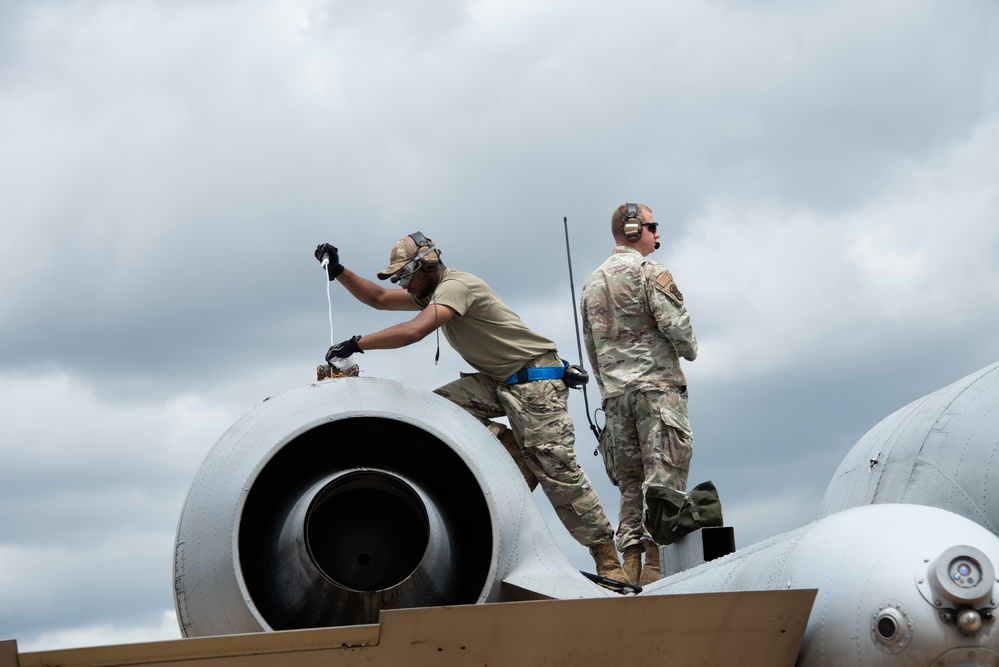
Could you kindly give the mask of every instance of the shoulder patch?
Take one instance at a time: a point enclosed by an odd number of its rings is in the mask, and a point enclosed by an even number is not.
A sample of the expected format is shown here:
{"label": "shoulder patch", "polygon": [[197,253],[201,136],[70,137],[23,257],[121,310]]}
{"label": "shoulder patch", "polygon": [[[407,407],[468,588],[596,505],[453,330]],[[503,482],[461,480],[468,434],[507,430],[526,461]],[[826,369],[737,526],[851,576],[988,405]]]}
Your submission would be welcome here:
{"label": "shoulder patch", "polygon": [[664,294],[675,304],[678,306],[683,306],[683,296],[673,280],[672,276],[668,271],[664,270],[658,277],[655,282],[656,288]]}

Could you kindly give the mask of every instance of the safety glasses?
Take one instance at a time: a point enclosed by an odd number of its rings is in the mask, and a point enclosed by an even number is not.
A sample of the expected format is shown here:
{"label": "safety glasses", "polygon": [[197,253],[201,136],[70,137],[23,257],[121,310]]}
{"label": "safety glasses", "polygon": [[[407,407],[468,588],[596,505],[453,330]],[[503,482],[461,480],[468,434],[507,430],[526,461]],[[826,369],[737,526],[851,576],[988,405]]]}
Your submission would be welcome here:
{"label": "safety glasses", "polygon": [[403,288],[407,288],[410,283],[415,272],[414,270],[405,271],[400,272],[397,282],[398,285]]}

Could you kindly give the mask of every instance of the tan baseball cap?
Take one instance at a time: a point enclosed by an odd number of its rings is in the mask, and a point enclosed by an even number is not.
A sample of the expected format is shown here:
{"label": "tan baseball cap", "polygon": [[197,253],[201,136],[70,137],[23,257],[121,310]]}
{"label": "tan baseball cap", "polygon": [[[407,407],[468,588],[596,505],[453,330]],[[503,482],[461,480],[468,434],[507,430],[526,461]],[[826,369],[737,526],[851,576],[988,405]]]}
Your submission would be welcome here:
{"label": "tan baseball cap", "polygon": [[[390,252],[390,261],[389,265],[377,274],[378,278],[384,280],[398,272],[409,262],[415,258],[418,252],[418,246],[411,236],[406,236],[398,241],[394,246]],[[427,258],[436,259],[440,256],[435,249],[433,252],[427,253]],[[432,240],[427,236],[426,241],[432,245]]]}

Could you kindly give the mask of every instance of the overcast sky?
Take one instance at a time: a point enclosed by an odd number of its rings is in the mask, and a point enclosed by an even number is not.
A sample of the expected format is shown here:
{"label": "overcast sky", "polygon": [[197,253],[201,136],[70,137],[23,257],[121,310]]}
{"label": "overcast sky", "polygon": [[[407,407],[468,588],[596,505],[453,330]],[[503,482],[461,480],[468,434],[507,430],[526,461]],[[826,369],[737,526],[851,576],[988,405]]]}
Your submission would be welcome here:
{"label": "overcast sky", "polygon": [[[172,597],[172,544],[185,493],[203,457],[227,427],[265,398],[310,382],[330,342],[326,281],[311,253],[319,241],[337,244],[347,267],[373,279],[397,239],[417,229],[434,238],[447,264],[483,277],[535,330],[556,340],[564,357],[578,362],[562,218],[568,215],[576,291],[611,250],[610,212],[626,200],[649,204],[661,226],[663,247],[653,257],[668,266],[685,296],[700,345],[699,359],[686,365],[695,450],[690,482],[715,481],[740,548],[810,521],[838,463],[865,432],[893,410],[999,359],[999,3],[994,0],[894,0],[597,2],[528,0],[327,1],[0,1],[0,639],[16,638],[22,651],[179,637]],[[363,375],[392,378],[432,389],[469,370],[443,340],[439,365],[433,336],[407,349],[359,356]],[[337,341],[400,322],[400,315],[370,311],[333,284],[333,338]],[[594,452],[580,393],[571,394],[580,458],[614,518],[618,499]],[[593,566],[537,493],[558,540],[581,569]]]}

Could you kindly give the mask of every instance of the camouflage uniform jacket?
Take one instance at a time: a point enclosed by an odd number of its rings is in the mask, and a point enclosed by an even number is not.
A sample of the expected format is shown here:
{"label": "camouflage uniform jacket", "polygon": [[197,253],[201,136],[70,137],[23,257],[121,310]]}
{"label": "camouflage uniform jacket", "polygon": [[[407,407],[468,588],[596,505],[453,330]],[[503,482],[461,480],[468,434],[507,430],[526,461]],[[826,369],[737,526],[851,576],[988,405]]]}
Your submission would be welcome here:
{"label": "camouflage uniform jacket", "polygon": [[697,342],[682,295],[664,266],[643,256],[631,247],[617,246],[611,255],[588,279],[581,294],[581,307],[586,350],[602,395],[605,399],[634,391],[687,385],[679,361],[679,356],[693,362],[697,354]]}

